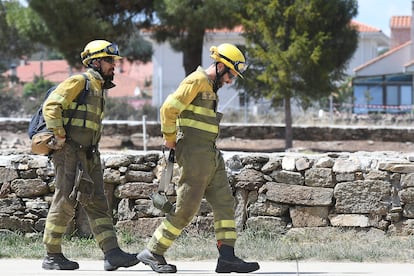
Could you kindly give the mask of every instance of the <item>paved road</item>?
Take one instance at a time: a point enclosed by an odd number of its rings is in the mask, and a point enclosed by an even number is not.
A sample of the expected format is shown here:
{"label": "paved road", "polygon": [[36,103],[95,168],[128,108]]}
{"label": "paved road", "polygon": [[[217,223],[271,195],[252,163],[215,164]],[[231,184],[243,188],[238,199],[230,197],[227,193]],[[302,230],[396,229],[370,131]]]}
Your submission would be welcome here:
{"label": "paved road", "polygon": [[[377,263],[352,263],[312,262],[297,262],[260,262],[261,269],[254,273],[246,274],[232,274],[235,275],[265,275],[288,276],[365,276],[369,275],[382,276],[410,276],[414,275],[414,262],[410,264],[406,263],[402,264],[392,263],[393,264]],[[13,276],[38,275],[70,275],[74,276],[87,275],[113,276],[134,275],[159,275],[141,263],[131,268],[123,268],[116,271],[108,272],[103,270],[103,261],[79,260],[80,269],[75,271],[46,271],[41,268],[41,260],[27,259],[0,259],[0,269],[1,275]],[[217,275],[214,271],[216,263],[215,261],[187,261],[185,262],[171,262],[177,265],[178,271],[176,275]]]}

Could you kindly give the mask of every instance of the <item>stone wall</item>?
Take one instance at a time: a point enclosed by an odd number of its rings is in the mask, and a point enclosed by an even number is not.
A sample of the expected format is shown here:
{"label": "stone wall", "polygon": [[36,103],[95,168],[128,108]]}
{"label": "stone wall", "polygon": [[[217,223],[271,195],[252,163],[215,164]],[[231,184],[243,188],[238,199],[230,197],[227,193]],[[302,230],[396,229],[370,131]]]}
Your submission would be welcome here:
{"label": "stone wall", "polygon": [[[293,128],[293,136],[295,140],[320,141],[345,140],[363,140],[384,141],[407,142],[414,142],[414,128],[405,126],[401,127],[387,126],[321,126],[317,125],[313,126],[305,126],[295,125]],[[228,124],[220,124],[220,138],[234,137],[244,139],[285,139],[285,129],[284,125],[268,124]],[[138,121],[104,121],[104,136],[116,135],[123,136],[126,142],[134,139],[134,135],[142,135],[143,129],[142,122]],[[29,121],[26,119],[17,119],[15,120],[0,118],[0,131],[15,133],[23,132],[26,133]],[[159,123],[150,121],[146,123],[146,132],[149,137],[157,137],[161,136],[160,127]]]}
{"label": "stone wall", "polygon": [[[284,232],[291,228],[308,227],[342,227],[375,228],[391,234],[402,235],[414,234],[414,156],[396,152],[358,152],[354,153],[337,153],[315,154],[291,153],[263,154],[224,153],[230,182],[236,201],[236,223],[239,230],[249,227],[260,230]],[[104,169],[105,190],[111,207],[114,211],[114,222],[118,229],[130,231],[142,236],[150,236],[165,215],[152,206],[148,195],[157,188],[163,158],[160,152],[140,152],[127,151],[114,153],[102,153]],[[52,165],[46,157],[32,155],[0,155],[0,228],[27,233],[43,231],[45,220],[54,188],[54,173]],[[204,200],[198,213],[186,231],[205,231],[212,232],[213,218],[210,206]],[[77,215],[69,230],[80,235],[90,235],[90,230],[82,210],[78,210]],[[167,189],[171,200],[174,201],[174,183]],[[177,182],[179,169],[175,168],[173,182]]]}

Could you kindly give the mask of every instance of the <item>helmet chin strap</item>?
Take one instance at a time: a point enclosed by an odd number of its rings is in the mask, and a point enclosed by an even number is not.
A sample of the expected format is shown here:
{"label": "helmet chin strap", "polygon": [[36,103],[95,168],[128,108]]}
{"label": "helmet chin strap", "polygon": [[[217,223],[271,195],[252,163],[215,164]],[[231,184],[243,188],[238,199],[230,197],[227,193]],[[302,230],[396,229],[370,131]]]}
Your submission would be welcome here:
{"label": "helmet chin strap", "polygon": [[105,82],[111,82],[113,80],[113,76],[108,76],[104,75],[102,71],[101,66],[97,66],[91,61],[90,63],[89,61],[88,67],[98,72],[101,76]]}
{"label": "helmet chin strap", "polygon": [[216,61],[215,66],[216,75],[215,78],[213,82],[213,90],[216,94],[220,86],[220,82],[223,76],[227,73],[229,69],[226,66],[226,69],[221,71],[220,73],[218,70],[218,64]]}

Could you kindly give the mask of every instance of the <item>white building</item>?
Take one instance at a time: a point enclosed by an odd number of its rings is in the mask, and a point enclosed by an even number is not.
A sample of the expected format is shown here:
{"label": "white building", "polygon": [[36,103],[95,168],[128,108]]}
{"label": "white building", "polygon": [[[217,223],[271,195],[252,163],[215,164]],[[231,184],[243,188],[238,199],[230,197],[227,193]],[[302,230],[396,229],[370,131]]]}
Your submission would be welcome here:
{"label": "white building", "polygon": [[[183,65],[183,57],[182,53],[173,51],[168,42],[160,44],[153,41],[154,54],[152,59],[153,65],[153,91],[152,106],[160,107],[167,96],[174,91],[185,76]],[[381,49],[390,48],[390,40],[381,30],[352,20],[352,24],[355,25],[359,32],[359,41],[358,47],[353,57],[350,61],[346,73],[351,76],[354,74],[353,69],[377,57]],[[206,68],[211,64],[212,60],[209,56],[210,54],[209,50],[212,45],[218,45],[222,43],[231,43],[240,45],[244,44],[244,39],[241,35],[242,28],[240,27],[231,30],[219,30],[207,32],[204,43],[201,66]],[[224,109],[238,110],[242,109],[238,93],[233,87],[225,86],[218,91],[220,99],[218,109],[220,112]],[[263,104],[261,108],[252,104],[249,108],[251,112],[257,112],[258,109],[263,109]]]}
{"label": "white building", "polygon": [[[354,105],[353,112],[361,114],[376,113],[411,113],[414,109],[414,98],[413,94],[414,80],[414,45],[413,41],[414,37],[414,23],[411,16],[393,16],[390,21],[391,37],[391,46],[390,50],[375,58],[355,68],[353,81],[354,93]],[[412,15],[414,15],[414,0],[412,3]]]}
{"label": "white building", "polygon": [[[173,51],[168,42],[161,44],[159,44],[153,41],[154,54],[152,58],[153,66],[153,95],[152,102],[153,106],[159,107],[170,93],[173,93],[185,76],[185,73],[183,65],[183,53]],[[231,30],[209,31],[205,36],[202,57],[202,67],[207,68],[213,61],[210,57],[210,52],[209,50],[212,45],[217,46],[222,43],[229,43],[241,45],[244,44],[244,39],[241,35],[240,28]],[[230,108],[238,110],[240,106],[239,101],[238,92],[232,87],[226,85],[219,89],[218,93],[219,97],[219,102],[218,111],[219,111],[225,108]]]}

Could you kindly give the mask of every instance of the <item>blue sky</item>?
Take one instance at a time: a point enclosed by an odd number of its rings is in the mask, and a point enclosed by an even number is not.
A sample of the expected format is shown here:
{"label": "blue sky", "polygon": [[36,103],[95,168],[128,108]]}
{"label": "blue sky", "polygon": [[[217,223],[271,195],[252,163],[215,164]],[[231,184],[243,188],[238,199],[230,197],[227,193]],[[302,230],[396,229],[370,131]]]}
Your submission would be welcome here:
{"label": "blue sky", "polygon": [[412,0],[358,0],[358,15],[354,19],[358,21],[380,29],[389,36],[390,34],[389,23],[391,16],[400,15],[413,15],[411,10],[412,6]]}

